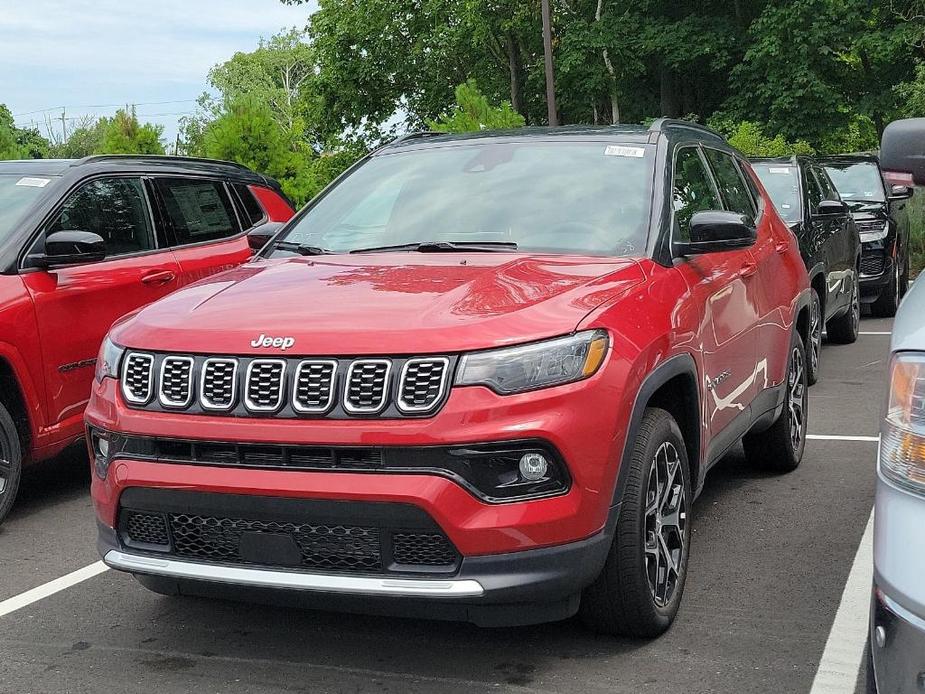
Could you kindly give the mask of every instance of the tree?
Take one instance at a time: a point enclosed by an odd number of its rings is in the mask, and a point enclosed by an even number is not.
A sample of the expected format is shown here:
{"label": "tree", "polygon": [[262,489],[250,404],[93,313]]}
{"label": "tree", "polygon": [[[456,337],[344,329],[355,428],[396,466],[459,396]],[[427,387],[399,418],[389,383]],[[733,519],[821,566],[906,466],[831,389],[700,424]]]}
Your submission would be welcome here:
{"label": "tree", "polygon": [[471,79],[455,88],[456,103],[451,112],[443,114],[437,119],[428,123],[429,128],[439,132],[458,133],[474,131],[508,129],[522,127],[525,123],[523,116],[513,110],[510,103],[504,102],[499,106],[491,106],[476,84],[475,80]]}
{"label": "tree", "polygon": [[6,105],[0,104],[0,159],[6,160],[23,158],[24,154],[24,150],[17,141],[16,130],[13,117]]}
{"label": "tree", "polygon": [[138,120],[134,106],[119,109],[112,118],[101,117],[96,126],[99,130],[99,143],[95,146],[99,151],[93,153],[118,154],[153,154],[164,155],[165,151],[161,138],[163,134],[163,126],[149,123],[141,124]]}

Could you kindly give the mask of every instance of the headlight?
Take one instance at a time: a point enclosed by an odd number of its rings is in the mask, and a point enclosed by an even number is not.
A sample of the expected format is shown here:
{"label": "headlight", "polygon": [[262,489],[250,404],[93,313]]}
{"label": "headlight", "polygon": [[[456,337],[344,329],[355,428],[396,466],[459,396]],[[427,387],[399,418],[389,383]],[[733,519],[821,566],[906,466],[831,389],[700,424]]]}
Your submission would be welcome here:
{"label": "headlight", "polygon": [[581,332],[565,337],[513,347],[467,354],[462,357],[457,374],[456,385],[484,385],[503,395],[523,392],[577,381],[591,376],[598,370],[606,355],[609,343],[607,335],[603,330]]}
{"label": "headlight", "polygon": [[887,408],[881,429],[880,456],[880,471],[886,478],[909,490],[925,494],[925,353],[900,353],[894,357],[891,367],[891,380]]}
{"label": "headlight", "polygon": [[101,382],[105,377],[115,378],[119,378],[119,370],[122,357],[125,353],[125,349],[111,341],[108,336],[104,340],[97,359],[95,371],[95,378],[97,382]]}

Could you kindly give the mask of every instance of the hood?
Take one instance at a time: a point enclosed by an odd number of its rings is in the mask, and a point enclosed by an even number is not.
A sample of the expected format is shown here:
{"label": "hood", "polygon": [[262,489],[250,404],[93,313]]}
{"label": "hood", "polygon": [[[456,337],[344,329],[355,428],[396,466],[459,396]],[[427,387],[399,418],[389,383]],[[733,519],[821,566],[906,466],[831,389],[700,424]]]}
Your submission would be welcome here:
{"label": "hood", "polygon": [[[127,347],[198,353],[251,354],[282,354],[296,355],[411,354],[465,351],[525,342],[570,333],[589,312],[645,280],[639,264],[633,259],[512,254],[426,254],[393,253],[258,260],[187,287],[147,307],[114,329],[112,339]],[[267,347],[253,346],[258,337],[271,338]]]}
{"label": "hood", "polygon": [[855,219],[870,218],[878,216],[882,216],[887,214],[887,203],[880,201],[848,200],[844,200]]}

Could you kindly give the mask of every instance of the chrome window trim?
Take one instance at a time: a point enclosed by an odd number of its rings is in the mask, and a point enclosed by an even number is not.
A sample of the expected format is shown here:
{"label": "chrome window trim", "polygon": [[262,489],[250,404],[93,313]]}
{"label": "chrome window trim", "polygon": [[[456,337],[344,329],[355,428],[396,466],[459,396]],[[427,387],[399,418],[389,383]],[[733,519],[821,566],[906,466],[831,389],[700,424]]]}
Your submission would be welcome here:
{"label": "chrome window trim", "polygon": [[[387,406],[389,397],[390,387],[390,381],[392,369],[392,359],[355,359],[350,364],[347,371],[344,387],[342,407],[346,412],[354,414],[375,414],[380,412]],[[349,403],[349,390],[354,369],[358,366],[366,365],[367,364],[378,364],[385,365],[384,384],[381,402],[375,408],[357,407]]]}
{"label": "chrome window trim", "polygon": [[[287,362],[283,359],[267,359],[257,358],[250,361],[247,367],[244,384],[244,402],[247,409],[253,412],[275,412],[279,410],[283,403],[285,398],[285,379]],[[262,364],[277,364],[281,366],[279,395],[276,404],[272,406],[262,406],[253,402],[250,398],[249,393],[249,387],[254,366]]]}
{"label": "chrome window trim", "polygon": [[[165,356],[162,360],[160,366],[157,393],[158,401],[163,407],[171,409],[180,409],[188,407],[191,403],[193,399],[194,367],[194,358],[187,356],[171,354]],[[179,362],[186,363],[190,365],[189,375],[187,379],[188,389],[188,396],[184,402],[174,401],[166,397],[164,391],[164,375],[166,366],[168,362]]]}
{"label": "chrome window trim", "polygon": [[[291,405],[296,412],[301,413],[326,413],[334,406],[338,365],[337,360],[319,359],[306,359],[299,362],[295,369],[293,380],[292,389]],[[324,408],[314,407],[306,407],[300,404],[297,400],[297,394],[300,375],[304,366],[318,365],[319,364],[332,366],[331,381],[328,391],[328,403]]]}
{"label": "chrome window trim", "polygon": [[[231,357],[210,357],[205,359],[201,367],[199,395],[199,403],[204,410],[217,411],[228,411],[234,408],[237,402],[238,374],[239,360]],[[232,383],[232,388],[230,404],[226,406],[218,405],[210,402],[205,395],[205,381],[207,368],[211,363],[219,363],[232,364],[233,368],[231,377]]]}
{"label": "chrome window trim", "polygon": [[[408,359],[403,366],[401,372],[399,380],[397,397],[395,399],[396,406],[402,413],[423,413],[428,412],[436,408],[442,400],[445,394],[450,362],[447,357],[417,357]],[[406,379],[408,369],[412,365],[420,363],[433,363],[435,362],[444,364],[437,396],[431,405],[424,406],[406,405],[403,399],[403,391]]]}
{"label": "chrome window trim", "polygon": [[[145,405],[150,402],[154,394],[154,356],[150,353],[130,351],[123,357],[122,370],[120,382],[122,393],[127,402],[136,405]],[[127,387],[125,377],[129,365],[133,357],[139,357],[148,361],[149,368],[148,373],[147,397],[142,399],[136,398]]]}

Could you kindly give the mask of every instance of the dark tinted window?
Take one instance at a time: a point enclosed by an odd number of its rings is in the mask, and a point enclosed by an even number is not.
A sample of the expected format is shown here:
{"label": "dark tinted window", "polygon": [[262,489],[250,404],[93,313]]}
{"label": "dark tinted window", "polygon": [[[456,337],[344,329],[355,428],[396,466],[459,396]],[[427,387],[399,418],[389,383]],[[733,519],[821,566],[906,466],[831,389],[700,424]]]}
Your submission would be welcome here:
{"label": "dark tinted window", "polygon": [[804,168],[804,174],[803,178],[807,196],[809,210],[810,214],[815,214],[817,208],[820,201],[826,197],[817,179],[812,170],[808,168]]}
{"label": "dark tinted window", "polygon": [[244,212],[244,218],[248,227],[253,226],[261,222],[264,218],[264,212],[260,205],[247,185],[243,184],[233,184],[233,188],[240,202]]}
{"label": "dark tinted window", "polygon": [[150,250],[156,247],[142,182],[135,178],[107,178],[91,181],[82,186],[66,200],[61,210],[46,228],[46,234],[66,230],[81,230],[98,234],[106,241],[107,255],[122,255]]}
{"label": "dark tinted window", "polygon": [[157,179],[157,185],[165,206],[169,221],[176,237],[176,244],[181,245],[221,239],[239,233],[239,228],[233,207],[222,182],[195,179]]}
{"label": "dark tinted window", "polygon": [[832,200],[841,200],[840,196],[834,185],[824,169],[820,167],[815,167],[814,171],[825,199]]}
{"label": "dark tinted window", "polygon": [[727,209],[745,215],[750,219],[754,220],[756,214],[753,200],[734,160],[730,154],[709,148],[705,148],[704,152],[712,168]]}
{"label": "dark tinted window", "polygon": [[674,214],[673,226],[675,239],[679,241],[690,241],[690,222],[693,215],[699,211],[723,209],[713,184],[697,149],[692,147],[685,147],[678,152],[676,160],[672,198]]}

